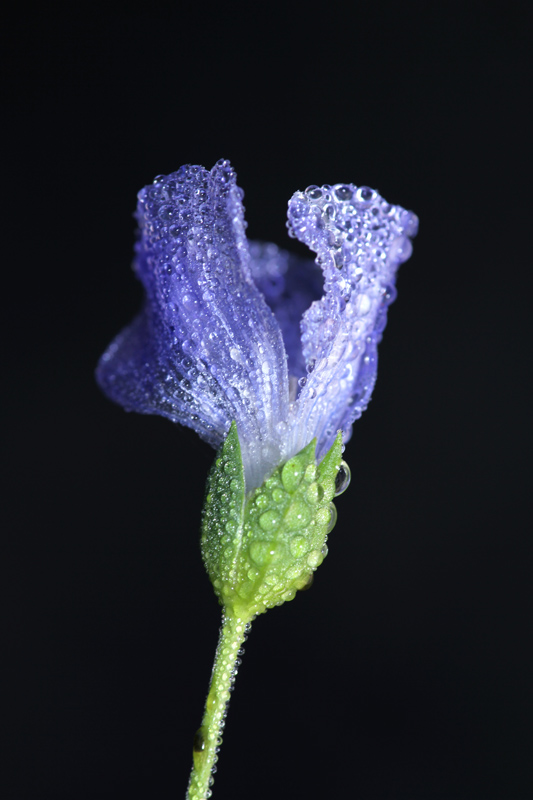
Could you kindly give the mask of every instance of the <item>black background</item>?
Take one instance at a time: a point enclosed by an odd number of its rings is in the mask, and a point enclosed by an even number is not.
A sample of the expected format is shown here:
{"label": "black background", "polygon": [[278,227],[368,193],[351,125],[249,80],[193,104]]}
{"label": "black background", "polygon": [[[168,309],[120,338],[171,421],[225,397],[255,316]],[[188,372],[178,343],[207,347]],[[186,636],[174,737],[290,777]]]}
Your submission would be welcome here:
{"label": "black background", "polygon": [[312,590],[255,621],[233,697],[214,789],[214,798],[515,799],[532,796],[531,539],[526,511],[530,482],[531,131],[528,127],[532,6],[524,3],[327,3],[314,11],[302,3],[278,13],[268,4],[210,6],[182,2],[169,11],[149,3],[144,11],[45,10],[5,28],[8,140],[3,149],[4,435],[7,445],[3,585],[6,708],[2,798],[172,798],[184,795],[190,766],[192,736],[200,721],[219,624],[219,611],[200,559],[197,536],[205,479],[214,453],[191,432],[159,418],[127,414],[100,395],[92,375],[99,353],[138,309],[142,294],[130,271],[135,194],[154,177],[190,162],[211,167],[220,156],[232,159],[244,189],[250,237],[298,248],[285,232],[286,204],[292,193],[308,185],[344,181],[375,186],[387,198],[417,212],[422,222],[412,258],[400,270],[398,300],[390,310],[374,397],[345,452],[354,477],[349,491],[337,501],[339,520]]}

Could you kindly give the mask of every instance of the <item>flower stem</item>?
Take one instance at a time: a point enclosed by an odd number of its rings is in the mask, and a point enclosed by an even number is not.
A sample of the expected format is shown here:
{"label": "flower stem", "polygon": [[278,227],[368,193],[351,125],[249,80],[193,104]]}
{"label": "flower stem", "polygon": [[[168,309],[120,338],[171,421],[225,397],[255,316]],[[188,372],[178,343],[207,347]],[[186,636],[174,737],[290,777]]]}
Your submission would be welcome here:
{"label": "flower stem", "polygon": [[195,735],[193,746],[193,763],[186,800],[205,800],[211,796],[212,775],[221,741],[221,732],[224,727],[231,687],[234,681],[240,661],[238,657],[242,652],[241,647],[250,628],[250,622],[229,615],[226,611],[223,615],[210,685],[201,726]]}

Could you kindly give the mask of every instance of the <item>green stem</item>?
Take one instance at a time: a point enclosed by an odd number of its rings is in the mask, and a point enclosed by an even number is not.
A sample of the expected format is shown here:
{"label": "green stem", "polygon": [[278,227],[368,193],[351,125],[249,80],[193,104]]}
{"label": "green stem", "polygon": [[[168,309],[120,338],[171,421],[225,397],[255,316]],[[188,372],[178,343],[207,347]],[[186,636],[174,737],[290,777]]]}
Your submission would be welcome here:
{"label": "green stem", "polygon": [[238,658],[250,627],[249,623],[239,618],[235,618],[226,613],[222,617],[222,625],[215,657],[210,685],[201,726],[195,735],[193,746],[193,763],[187,795],[187,800],[205,800],[211,796],[212,773],[217,759],[217,755],[221,742],[221,732],[223,728],[232,685],[240,662]]}

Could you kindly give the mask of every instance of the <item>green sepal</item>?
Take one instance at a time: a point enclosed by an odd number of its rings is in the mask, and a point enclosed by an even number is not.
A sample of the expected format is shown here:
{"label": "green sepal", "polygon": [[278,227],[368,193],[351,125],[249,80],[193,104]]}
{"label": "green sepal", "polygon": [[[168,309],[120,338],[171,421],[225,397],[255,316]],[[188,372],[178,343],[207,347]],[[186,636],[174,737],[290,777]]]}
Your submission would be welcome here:
{"label": "green sepal", "polygon": [[222,600],[222,588],[235,579],[237,558],[242,542],[245,499],[245,478],[236,423],[232,422],[229,432],[216,457],[208,476],[202,520],[201,547],[202,555],[208,574],[218,597]]}
{"label": "green sepal", "polygon": [[264,484],[245,497],[245,480],[236,425],[232,423],[229,433],[216,458],[209,476],[202,526],[202,553],[209,576],[219,600],[227,612],[246,621],[274,606],[294,598],[296,591],[309,584],[310,578],[327,553],[326,540],[336,518],[335,509],[331,502],[335,492],[335,479],[340,467],[342,455],[342,440],[340,431],[333,445],[318,466],[315,459],[316,438],[289,461],[277,468]]}

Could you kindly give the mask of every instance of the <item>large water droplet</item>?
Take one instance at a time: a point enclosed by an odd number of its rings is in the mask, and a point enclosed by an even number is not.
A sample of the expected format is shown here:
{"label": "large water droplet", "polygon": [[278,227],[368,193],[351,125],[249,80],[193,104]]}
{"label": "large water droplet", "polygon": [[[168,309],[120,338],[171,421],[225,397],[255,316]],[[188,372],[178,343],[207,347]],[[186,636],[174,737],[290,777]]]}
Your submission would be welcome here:
{"label": "large water droplet", "polygon": [[339,470],[335,479],[335,495],[336,497],[342,494],[348,487],[350,483],[351,479],[351,471],[347,463],[343,460],[341,463]]}

